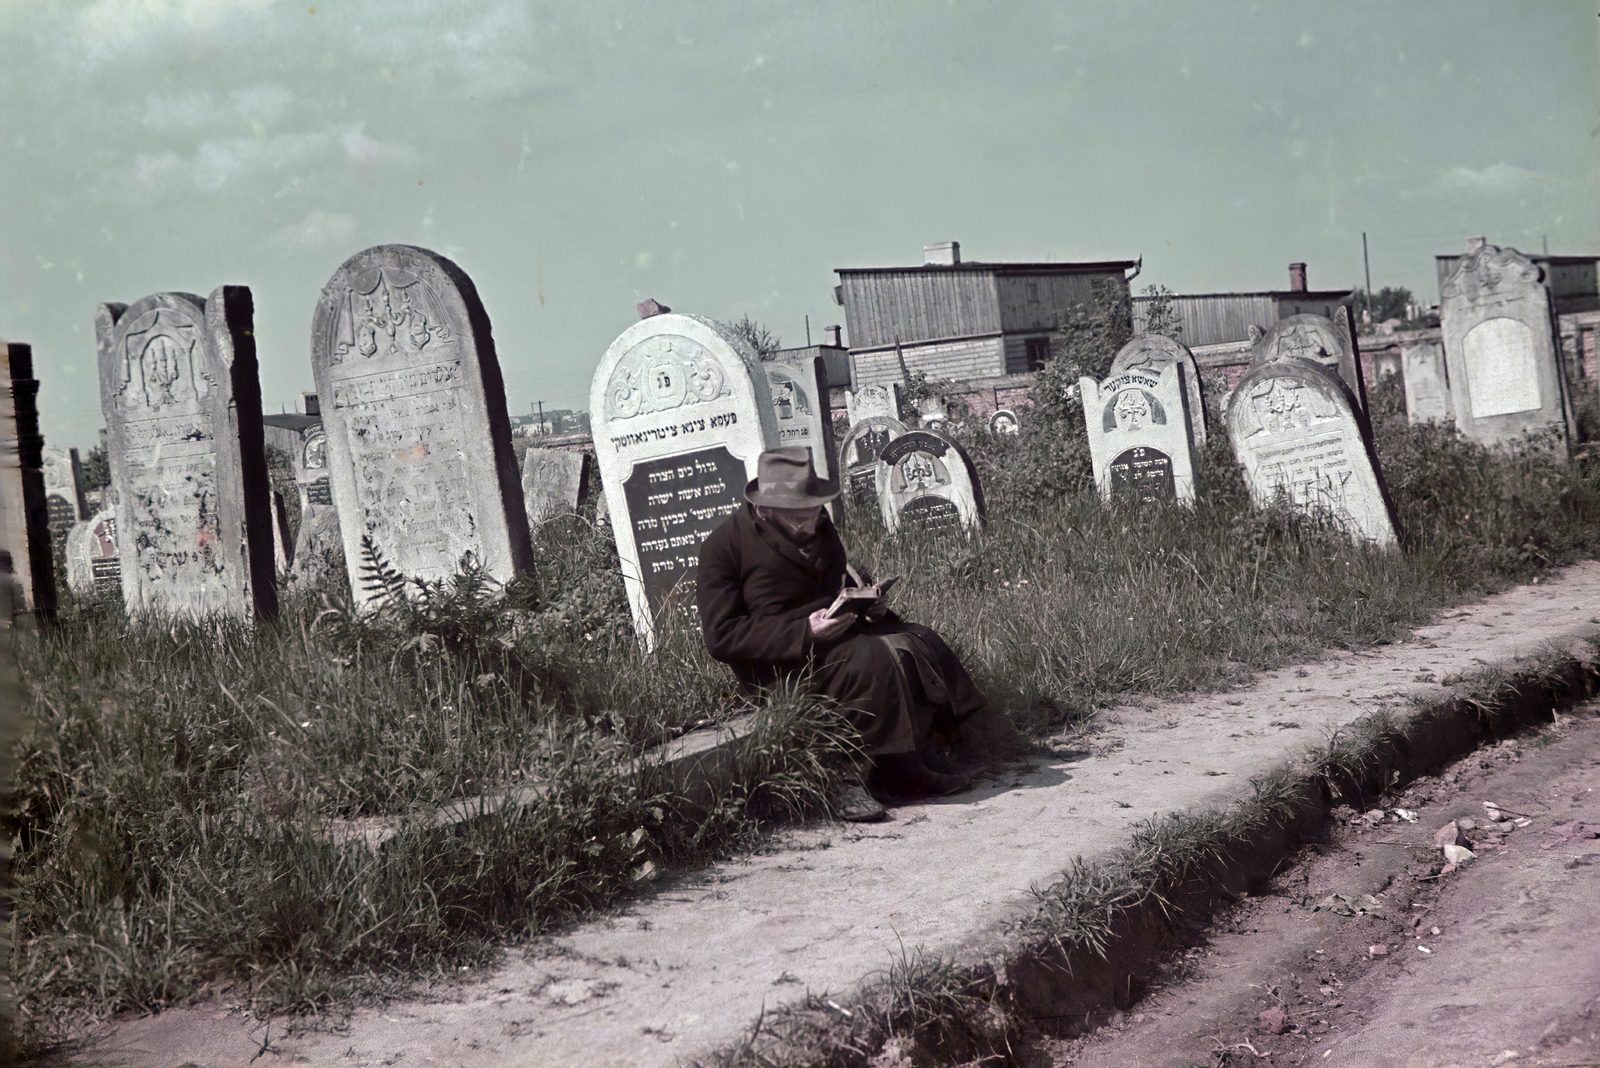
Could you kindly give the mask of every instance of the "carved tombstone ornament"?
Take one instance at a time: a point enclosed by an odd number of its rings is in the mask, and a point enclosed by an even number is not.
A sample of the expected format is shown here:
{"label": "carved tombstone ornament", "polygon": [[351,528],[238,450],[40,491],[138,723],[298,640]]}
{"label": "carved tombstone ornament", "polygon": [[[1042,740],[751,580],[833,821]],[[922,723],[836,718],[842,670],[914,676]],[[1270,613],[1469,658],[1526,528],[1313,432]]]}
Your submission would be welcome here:
{"label": "carved tombstone ornament", "polygon": [[101,304],[96,316],[100,388],[115,509],[124,606],[130,615],[272,617],[277,609],[269,477],[266,469],[259,386],[253,332],[253,302],[247,287],[223,285],[205,299],[186,293],[156,293],[131,305]]}
{"label": "carved tombstone ornament", "polygon": [[1516,441],[1529,431],[1555,433],[1563,450],[1569,448],[1574,423],[1560,348],[1556,343],[1552,300],[1539,267],[1517,250],[1485,244],[1466,254],[1441,284],[1441,324],[1449,384],[1458,430],[1466,437],[1490,445]]}
{"label": "carved tombstone ornament", "polygon": [[1386,548],[1396,546],[1398,526],[1366,424],[1355,412],[1355,400],[1345,382],[1331,369],[1308,361],[1287,360],[1268,362],[1249,371],[1231,393],[1225,417],[1227,430],[1255,501],[1262,506],[1283,497],[1297,509],[1329,516],[1351,535]]}
{"label": "carved tombstone ornament", "polygon": [[407,577],[429,581],[450,579],[469,553],[489,577],[503,583],[531,566],[532,547],[510,432],[503,382],[487,315],[469,277],[453,262],[425,248],[390,245],[370,248],[346,260],[322,290],[312,325],[312,360],[323,425],[328,483],[336,510],[348,577],[358,607],[373,607],[381,595],[363,582],[364,541],[389,565]]}
{"label": "carved tombstone ornament", "polygon": [[1085,376],[1079,382],[1096,484],[1103,498],[1113,500],[1193,502],[1196,492],[1196,461],[1187,366],[1179,359],[1158,367],[1134,366],[1112,374],[1101,383]]}
{"label": "carved tombstone ornament", "polygon": [[1366,391],[1354,326],[1349,307],[1342,305],[1336,308],[1334,319],[1307,313],[1292,315],[1281,319],[1256,340],[1249,351],[1250,366],[1254,368],[1270,362],[1303,359],[1332,370],[1346,383],[1356,403],[1356,410],[1364,420],[1367,407]]}
{"label": "carved tombstone ornament", "polygon": [[701,545],[714,529],[742,506],[744,485],[756,476],[759,455],[778,439],[767,376],[750,345],[724,325],[693,315],[665,312],[635,322],[611,344],[596,370],[590,394],[597,460],[636,630],[647,649],[654,645],[657,616],[666,609],[694,612],[695,582]]}
{"label": "carved tombstone ornament", "polygon": [[940,430],[912,429],[895,438],[879,452],[875,471],[877,495],[885,527],[892,531],[907,529],[942,530],[951,529],[969,532],[985,522],[985,504],[976,468],[960,444]]}
{"label": "carved tombstone ornament", "polygon": [[1134,338],[1120,350],[1113,359],[1109,373],[1112,378],[1126,370],[1141,369],[1158,375],[1165,367],[1174,363],[1182,363],[1185,368],[1184,381],[1190,416],[1193,447],[1196,457],[1203,454],[1206,443],[1206,432],[1199,369],[1190,350],[1176,341],[1163,335],[1150,334]]}

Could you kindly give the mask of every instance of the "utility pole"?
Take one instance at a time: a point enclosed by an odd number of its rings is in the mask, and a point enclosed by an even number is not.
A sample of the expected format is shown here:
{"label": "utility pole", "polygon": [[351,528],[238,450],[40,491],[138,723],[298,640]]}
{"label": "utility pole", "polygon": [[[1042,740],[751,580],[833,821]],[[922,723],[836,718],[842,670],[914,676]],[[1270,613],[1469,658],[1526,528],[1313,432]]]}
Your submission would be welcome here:
{"label": "utility pole", "polygon": [[1364,316],[1369,322],[1371,318],[1372,296],[1372,286],[1370,274],[1370,262],[1368,248],[1367,234],[1364,230],[1362,235],[1366,285]]}
{"label": "utility pole", "polygon": [[809,316],[808,313],[805,317],[805,323],[807,343],[807,348],[813,347],[812,346],[811,334],[809,324]]}
{"label": "utility pole", "polygon": [[539,413],[539,428],[541,437],[545,436],[545,426],[542,407],[542,400],[538,401]]}

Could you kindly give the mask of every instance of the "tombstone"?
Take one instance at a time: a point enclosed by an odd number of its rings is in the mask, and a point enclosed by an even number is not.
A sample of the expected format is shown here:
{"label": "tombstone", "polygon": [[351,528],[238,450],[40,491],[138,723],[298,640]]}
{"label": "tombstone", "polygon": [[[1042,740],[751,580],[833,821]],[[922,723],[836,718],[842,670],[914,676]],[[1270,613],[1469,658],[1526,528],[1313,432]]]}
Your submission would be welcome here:
{"label": "tombstone", "polygon": [[1333,369],[1309,361],[1290,359],[1267,362],[1248,371],[1231,394],[1224,422],[1255,502],[1263,506],[1285,496],[1296,509],[1329,515],[1353,536],[1384,547],[1396,546],[1398,526],[1365,421],[1357,416],[1355,395]]}
{"label": "tombstone", "polygon": [[810,450],[813,468],[819,478],[833,482],[836,462],[825,360],[821,357],[795,361],[763,361],[762,367],[766,370],[778,435],[773,447],[804,446]]}
{"label": "tombstone", "polygon": [[80,479],[80,466],[76,461],[76,450],[45,446],[42,451],[42,469],[53,551],[58,555],[64,551],[66,537],[73,525],[87,517],[83,491]]}
{"label": "tombstone", "polygon": [[299,587],[320,584],[330,573],[329,556],[342,561],[343,548],[327,465],[327,439],[324,427],[319,423],[304,428],[294,459],[294,475],[300,503],[300,520],[289,556],[288,581]]}
{"label": "tombstone", "polygon": [[1254,368],[1265,363],[1284,360],[1305,359],[1334,371],[1346,384],[1356,402],[1356,410],[1365,421],[1367,410],[1367,396],[1353,320],[1349,307],[1342,305],[1336,308],[1333,319],[1308,313],[1292,315],[1281,319],[1256,339],[1249,350],[1249,367]]}
{"label": "tombstone", "polygon": [[989,434],[994,437],[1014,437],[1020,435],[1020,419],[1014,410],[1002,408],[995,411],[991,416],[988,423]]}
{"label": "tombstone", "polygon": [[591,389],[591,407],[598,464],[636,629],[646,649],[654,647],[656,618],[668,607],[693,614],[700,547],[713,530],[742,506],[744,485],[756,476],[759,455],[778,439],[768,380],[753,349],[726,326],[697,316],[662,312],[634,323],[611,344],[596,370]]}
{"label": "tombstone", "polygon": [[16,585],[9,612],[0,617],[0,624],[10,626],[15,615],[27,611],[40,623],[53,621],[57,599],[43,466],[43,439],[39,432],[36,402],[39,382],[33,377],[31,347],[25,343],[0,343],[0,413],[0,581]]}
{"label": "tombstone", "polygon": [[897,382],[883,385],[867,386],[857,391],[845,390],[847,416],[852,428],[863,419],[878,417],[886,417],[899,420],[901,387]]}
{"label": "tombstone", "polygon": [[66,574],[70,589],[78,597],[113,597],[121,601],[120,557],[116,539],[116,512],[108,508],[75,525],[69,533],[66,545]]}
{"label": "tombstone", "polygon": [[1458,431],[1487,446],[1517,441],[1528,431],[1555,431],[1564,450],[1570,447],[1574,422],[1560,347],[1555,343],[1554,316],[1549,289],[1541,283],[1542,270],[1517,250],[1484,244],[1469,251],[1440,285],[1440,313],[1449,384]]}
{"label": "tombstone", "polygon": [[1157,501],[1192,503],[1196,494],[1196,460],[1187,365],[1180,359],[1157,366],[1134,366],[1112,374],[1101,383],[1087,376],[1079,379],[1095,481],[1102,497],[1108,500]]}
{"label": "tombstone", "polygon": [[842,486],[844,498],[852,504],[863,504],[877,499],[877,464],[882,450],[898,437],[908,432],[909,428],[897,418],[879,415],[864,416],[850,427],[838,449],[838,468],[843,474]]}
{"label": "tombstone", "polygon": [[591,461],[587,453],[553,449],[528,448],[523,459],[522,484],[530,526],[535,529],[556,516],[576,513],[588,497]]}
{"label": "tombstone", "polygon": [[939,430],[911,429],[895,438],[879,452],[875,473],[877,495],[884,524],[891,532],[906,529],[973,531],[985,521],[985,506],[978,473],[966,451],[952,438]]}
{"label": "tombstone", "polygon": [[286,576],[291,564],[293,547],[284,495],[275,489],[271,491],[272,525],[275,575]]}
{"label": "tombstone", "polygon": [[1446,362],[1442,345],[1438,342],[1426,341],[1401,349],[1401,370],[1409,423],[1415,424],[1429,423],[1440,424],[1452,420],[1454,416]]}
{"label": "tombstone", "polygon": [[511,438],[503,382],[488,318],[470,278],[453,262],[425,248],[388,244],[368,249],[345,260],[322,290],[312,324],[312,360],[325,439],[325,463],[342,542],[346,571],[358,609],[373,609],[384,595],[369,588],[363,577],[378,558],[408,578],[426,582],[451,580],[469,552],[488,577],[504,584],[532,565],[532,546]]}
{"label": "tombstone", "polygon": [[1112,362],[1109,373],[1112,378],[1121,372],[1133,369],[1143,369],[1158,374],[1165,367],[1174,363],[1182,363],[1185,368],[1185,387],[1191,423],[1193,450],[1196,457],[1203,456],[1206,444],[1205,410],[1202,395],[1199,369],[1190,350],[1176,341],[1163,335],[1151,334],[1134,338],[1117,353]]}
{"label": "tombstone", "polygon": [[934,428],[948,422],[949,418],[948,404],[945,398],[933,396],[923,398],[917,402],[918,419],[919,424],[924,427]]}

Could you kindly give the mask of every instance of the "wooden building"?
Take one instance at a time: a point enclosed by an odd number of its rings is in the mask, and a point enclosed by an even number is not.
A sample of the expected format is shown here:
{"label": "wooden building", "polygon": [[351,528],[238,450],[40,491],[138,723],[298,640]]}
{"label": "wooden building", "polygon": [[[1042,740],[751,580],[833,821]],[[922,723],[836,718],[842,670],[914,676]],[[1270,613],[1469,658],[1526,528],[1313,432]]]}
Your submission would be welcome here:
{"label": "wooden building", "polygon": [[[1338,306],[1351,304],[1355,293],[1350,289],[1309,291],[1305,263],[1289,264],[1289,289],[1270,291],[1177,295],[1170,297],[1173,312],[1182,328],[1178,339],[1193,352],[1201,366],[1233,363],[1252,343],[1251,327],[1264,331],[1283,318],[1298,314],[1316,314],[1332,319]],[[1153,297],[1133,297],[1133,319],[1135,334],[1145,332]]]}

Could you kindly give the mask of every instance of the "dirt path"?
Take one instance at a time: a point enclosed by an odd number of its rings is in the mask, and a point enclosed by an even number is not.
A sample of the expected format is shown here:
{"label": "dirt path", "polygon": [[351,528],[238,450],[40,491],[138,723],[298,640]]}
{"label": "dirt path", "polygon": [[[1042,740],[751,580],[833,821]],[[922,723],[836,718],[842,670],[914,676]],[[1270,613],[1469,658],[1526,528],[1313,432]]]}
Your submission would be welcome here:
{"label": "dirt path", "polygon": [[1264,674],[1249,690],[1113,710],[1091,753],[1060,750],[943,803],[898,810],[890,823],[871,826],[820,825],[786,834],[762,853],[672,881],[623,912],[513,951],[499,967],[448,990],[355,1013],[339,1031],[285,1035],[282,1020],[268,1030],[229,1005],[210,1004],[110,1025],[83,1055],[82,1062],[132,1066],[313,1064],[355,1067],[378,1064],[668,1066],[735,1040],[763,1009],[814,992],[844,992],[917,945],[942,953],[981,954],[1030,903],[1029,886],[1048,883],[1077,855],[1092,859],[1122,845],[1131,829],[1153,815],[1225,803],[1249,790],[1250,777],[1266,772],[1368,711],[1443,696],[1449,680],[1600,635],[1600,561],[1587,563],[1452,612],[1403,643]]}
{"label": "dirt path", "polygon": [[[1343,809],[1340,829],[1328,842],[1306,850],[1266,893],[1232,909],[1199,935],[1197,945],[1167,965],[1169,983],[1085,1039],[1056,1047],[1054,1065],[1181,1068],[1256,1065],[1316,1065],[1403,1068],[1600,1064],[1600,791],[1600,701],[1576,708],[1558,724],[1488,746],[1384,802],[1384,811],[1371,818]],[[1473,821],[1465,835],[1477,857],[1446,875],[1434,833],[1454,820]],[[1522,817],[1485,826],[1486,800]],[[1397,808],[1416,817],[1415,824],[1395,814]]]}

